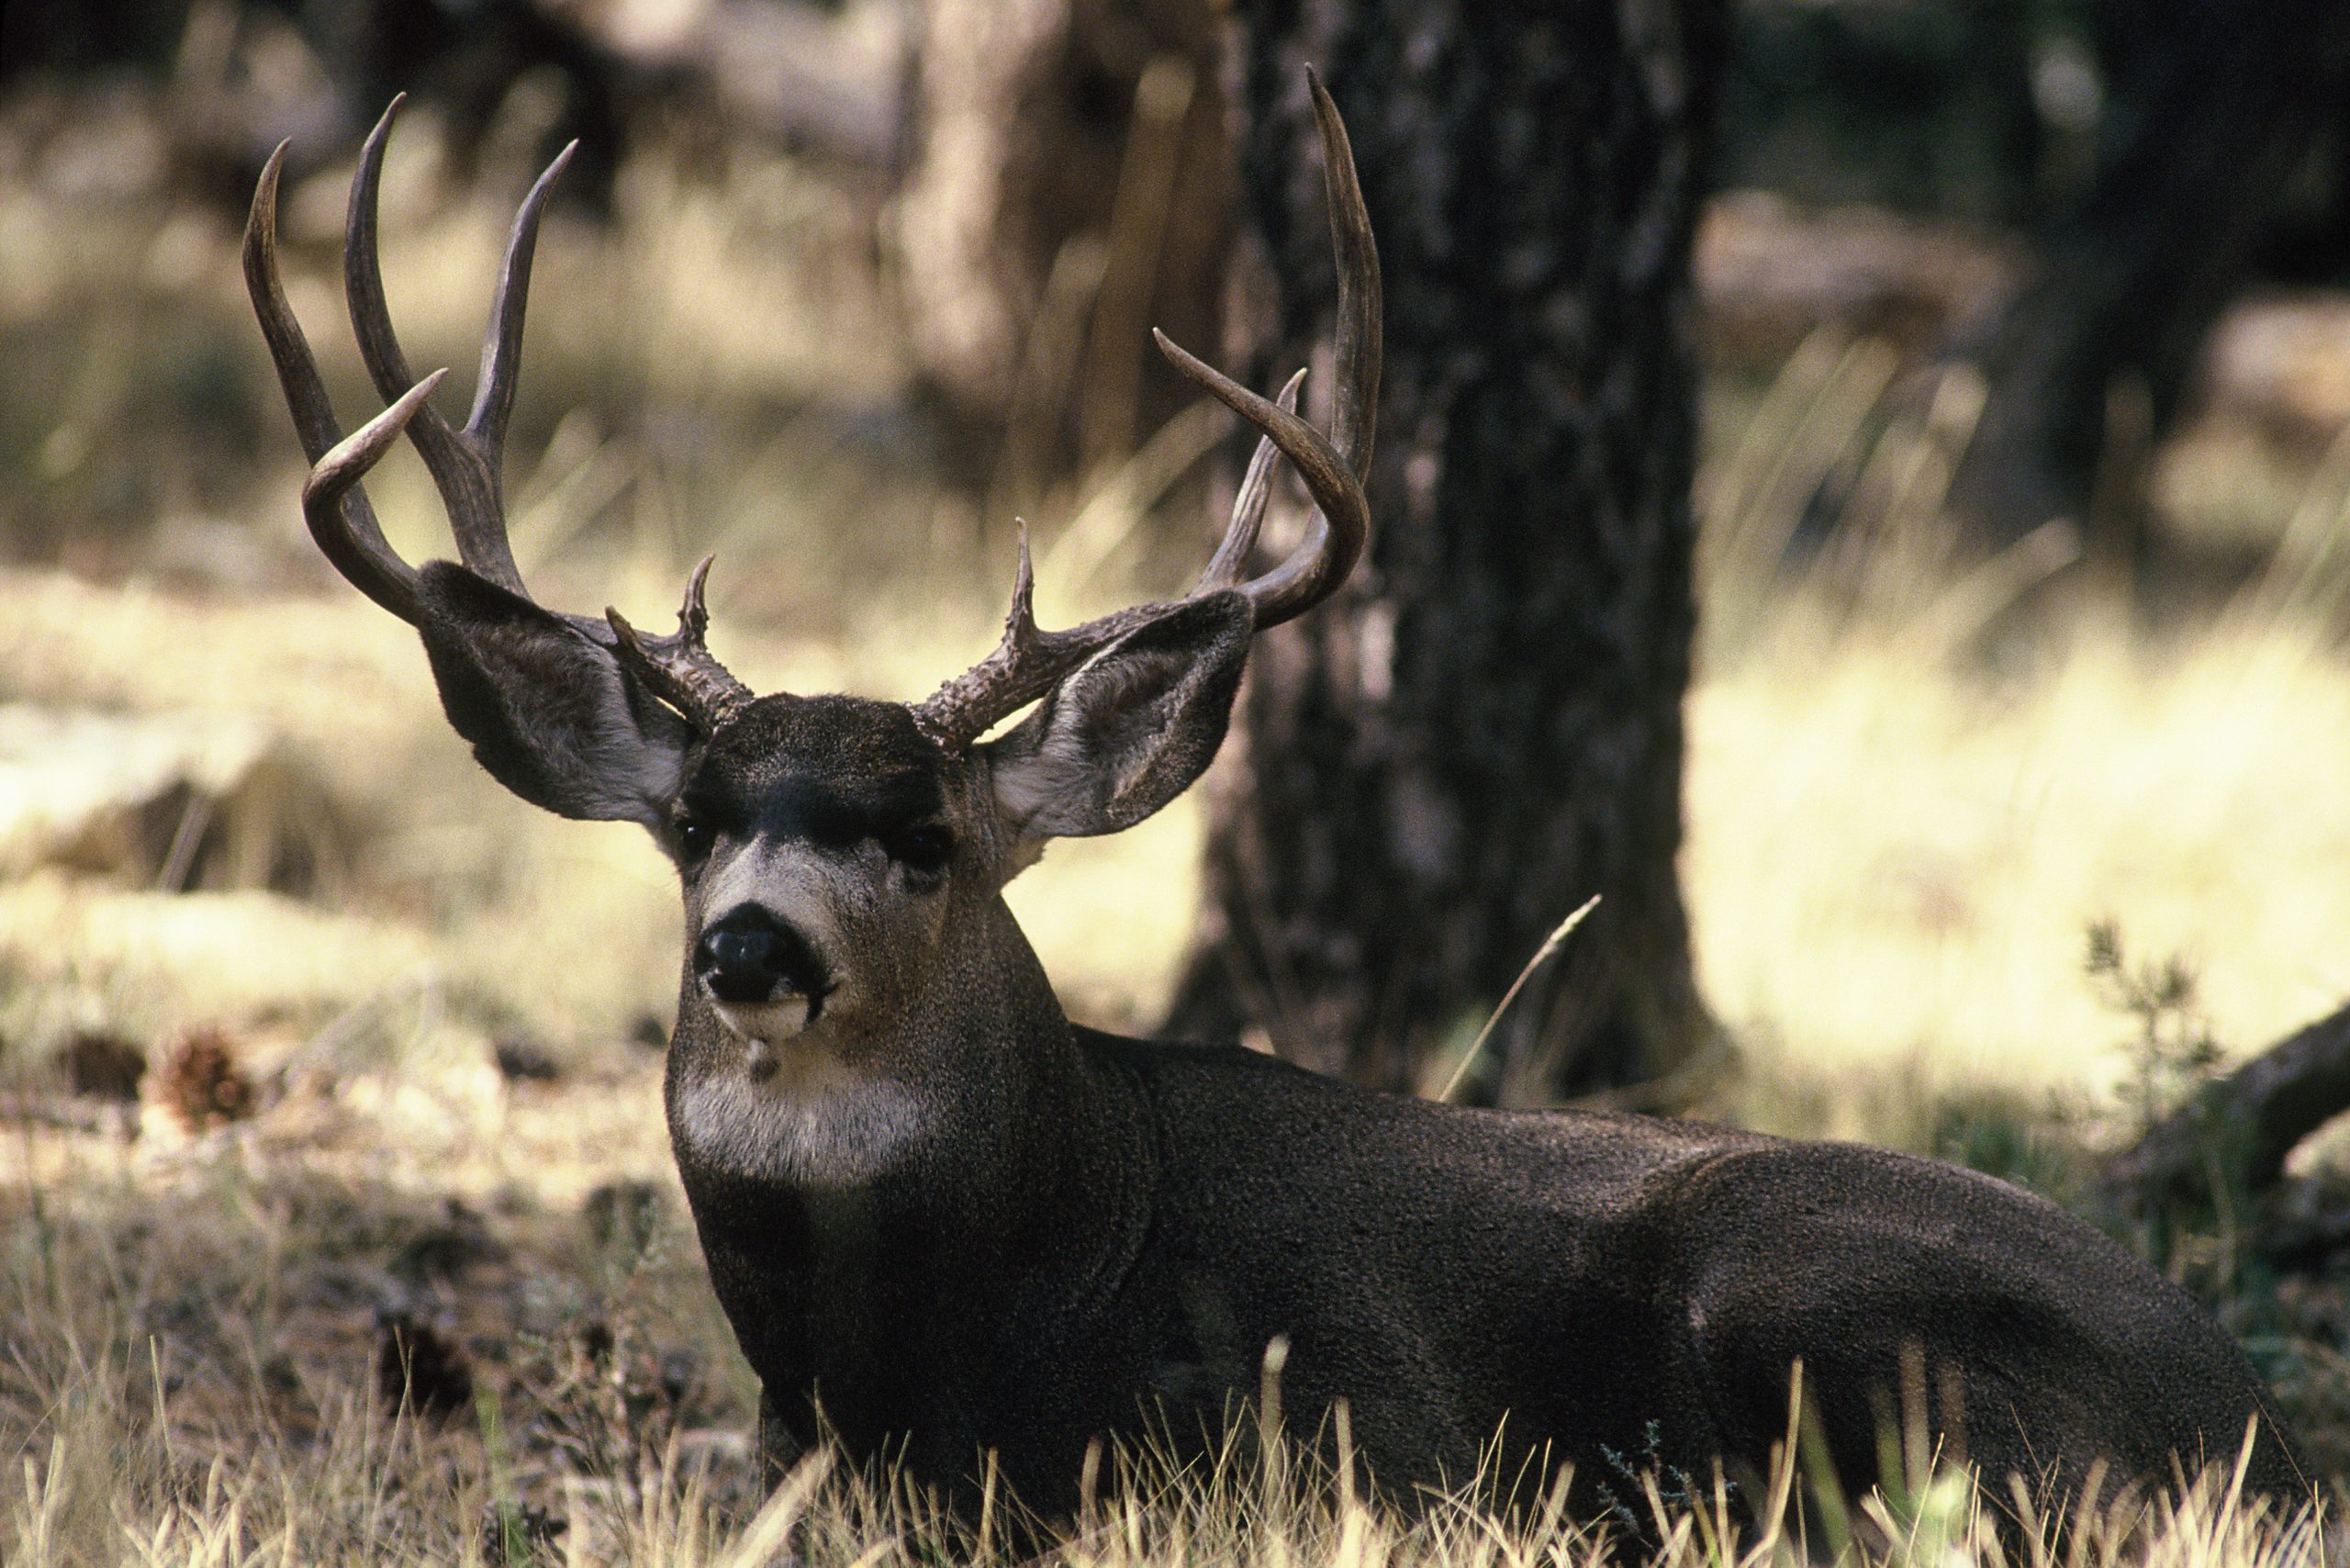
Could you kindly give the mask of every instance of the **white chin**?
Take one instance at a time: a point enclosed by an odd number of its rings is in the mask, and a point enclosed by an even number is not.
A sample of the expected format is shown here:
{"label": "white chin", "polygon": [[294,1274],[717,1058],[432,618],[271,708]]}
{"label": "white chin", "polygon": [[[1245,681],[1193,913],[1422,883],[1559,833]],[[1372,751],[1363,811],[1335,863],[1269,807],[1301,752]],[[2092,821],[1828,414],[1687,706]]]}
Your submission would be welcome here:
{"label": "white chin", "polygon": [[809,1025],[814,1008],[811,998],[802,995],[789,995],[764,1002],[748,1004],[713,1002],[712,1006],[722,1025],[736,1037],[754,1045],[778,1045],[798,1036]]}

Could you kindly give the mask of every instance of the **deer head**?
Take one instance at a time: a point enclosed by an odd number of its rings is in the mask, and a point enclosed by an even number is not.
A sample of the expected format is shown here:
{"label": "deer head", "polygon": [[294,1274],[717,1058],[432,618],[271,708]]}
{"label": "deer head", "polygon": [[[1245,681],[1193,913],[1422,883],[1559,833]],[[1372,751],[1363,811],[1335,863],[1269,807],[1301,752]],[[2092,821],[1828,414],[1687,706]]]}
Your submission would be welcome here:
{"label": "deer head", "polygon": [[[749,691],[705,645],[707,559],[690,575],[674,633],[645,634],[612,609],[597,618],[545,609],[527,592],[507,536],[499,472],[539,218],[569,150],[540,177],[520,209],[498,282],[472,412],[455,428],[428,400],[445,372],[413,376],[388,319],[376,253],[377,183],[397,100],[364,144],[351,194],[344,259],[349,308],[363,359],[388,407],[346,439],[340,436],[310,351],[285,299],[275,259],[275,198],[284,148],[263,170],[244,244],[246,279],[311,468],[301,499],[309,532],[345,578],[420,633],[448,718],[489,773],[523,799],[569,818],[632,820],[648,828],[681,872],[688,933],[679,1035],[701,1058],[695,1081],[738,1101],[767,1084],[800,1100],[845,1077],[871,1085],[919,1080],[924,1026],[1035,969],[999,895],[1051,838],[1114,833],[1153,814],[1199,777],[1221,744],[1251,637],[1328,598],[1361,556],[1369,524],[1360,478],[1369,461],[1380,359],[1378,268],[1343,126],[1315,83],[1341,286],[1333,435],[1327,438],[1294,412],[1302,371],[1275,402],[1258,397],[1159,336],[1172,363],[1262,432],[1222,541],[1192,592],[1060,631],[1040,631],[1031,612],[1032,571],[1024,529],[1010,615],[995,652],[918,704]],[[388,546],[359,481],[404,431],[425,461],[450,520],[460,559],[411,566]],[[1267,573],[1247,575],[1279,455],[1297,468],[1318,507],[1297,550]],[[790,1158],[756,1117],[712,1117],[736,1164]],[[1030,703],[1035,711],[997,738],[986,734]],[[1016,1005],[1051,1008],[1048,990]]]}

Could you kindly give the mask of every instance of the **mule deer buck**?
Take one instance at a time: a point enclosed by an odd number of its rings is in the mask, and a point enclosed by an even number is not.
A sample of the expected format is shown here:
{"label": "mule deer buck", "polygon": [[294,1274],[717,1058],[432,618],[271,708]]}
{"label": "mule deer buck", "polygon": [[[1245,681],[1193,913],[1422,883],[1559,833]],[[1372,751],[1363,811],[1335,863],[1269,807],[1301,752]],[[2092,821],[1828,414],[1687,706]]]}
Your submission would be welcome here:
{"label": "mule deer buck", "polygon": [[[449,720],[489,773],[525,800],[567,817],[638,822],[677,865],[688,931],[665,1101],[675,1151],[719,1298],[762,1385],[761,1450],[778,1464],[833,1428],[853,1455],[888,1455],[968,1503],[988,1452],[1017,1495],[1051,1512],[1073,1505],[1088,1446],[1105,1437],[1203,1442],[1258,1386],[1270,1344],[1285,1343],[1284,1406],[1309,1422],[1345,1403],[1358,1451],[1389,1491],[1466,1476],[1499,1432],[1507,1455],[1575,1464],[1588,1503],[1613,1449],[1700,1476],[1760,1473],[1787,1428],[1791,1367],[1801,1362],[1830,1456],[1853,1484],[1876,1476],[1881,1427],[1908,1373],[1943,1453],[2064,1495],[2100,1473],[2122,1481],[2233,1458],[2257,1419],[2251,1483],[2290,1497],[2307,1473],[2245,1357],[2187,1296],[2083,1223],[2002,1182],[1933,1160],[1621,1114],[1466,1110],[1362,1090],[1236,1047],[1129,1041],[1071,1024],[1002,893],[1053,837],[1115,833],[1159,810],[1199,777],[1222,742],[1251,638],[1330,597],[1360,557],[1382,341],[1378,266],[1343,126],[1314,83],[1341,284],[1330,433],[1294,413],[1297,380],[1269,402],[1160,339],[1172,362],[1262,434],[1222,542],[1192,593],[1054,633],[1035,626],[1025,541],[1002,645],[919,704],[749,691],[705,647],[704,561],[689,579],[676,633],[544,609],[526,592],[501,517],[499,474],[536,226],[560,158],[524,201],[502,267],[471,417],[452,427],[396,343],[376,263],[376,189],[390,112],[365,145],[351,196],[344,263],[352,327],[386,409],[343,440],[276,271],[276,162],[263,175],[245,243],[246,278],[311,468],[301,503],[319,546],[354,587],[420,631]],[[412,566],[386,543],[359,480],[405,430],[439,486],[461,560]],[[1319,509],[1296,551],[1259,576],[1248,570],[1278,458],[1296,468]]]}

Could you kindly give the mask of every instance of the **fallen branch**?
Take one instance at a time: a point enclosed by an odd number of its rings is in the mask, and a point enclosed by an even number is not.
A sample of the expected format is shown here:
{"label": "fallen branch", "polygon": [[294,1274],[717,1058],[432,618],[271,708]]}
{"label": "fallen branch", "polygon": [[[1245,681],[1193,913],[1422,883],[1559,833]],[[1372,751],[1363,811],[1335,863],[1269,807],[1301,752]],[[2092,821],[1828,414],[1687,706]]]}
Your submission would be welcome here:
{"label": "fallen branch", "polygon": [[2137,1142],[2107,1162],[2097,1185],[2108,1198],[2134,1204],[2192,1188],[2206,1178],[2210,1151],[2223,1143],[2246,1190],[2257,1193],[2276,1183],[2293,1148],[2337,1114],[2350,1110],[2350,1004],[2279,1041],[2212,1083],[2189,1104],[2151,1127]]}

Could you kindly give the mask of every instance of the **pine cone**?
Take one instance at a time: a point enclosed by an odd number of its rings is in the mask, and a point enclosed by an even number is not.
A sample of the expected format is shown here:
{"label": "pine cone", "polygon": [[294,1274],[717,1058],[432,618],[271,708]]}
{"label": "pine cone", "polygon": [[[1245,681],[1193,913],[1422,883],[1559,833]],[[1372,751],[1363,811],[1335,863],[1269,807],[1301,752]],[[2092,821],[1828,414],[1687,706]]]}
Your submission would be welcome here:
{"label": "pine cone", "polygon": [[229,1036],[215,1028],[186,1031],[165,1050],[162,1065],[152,1076],[154,1098],[193,1134],[250,1116],[254,1108],[254,1087],[236,1063]]}

